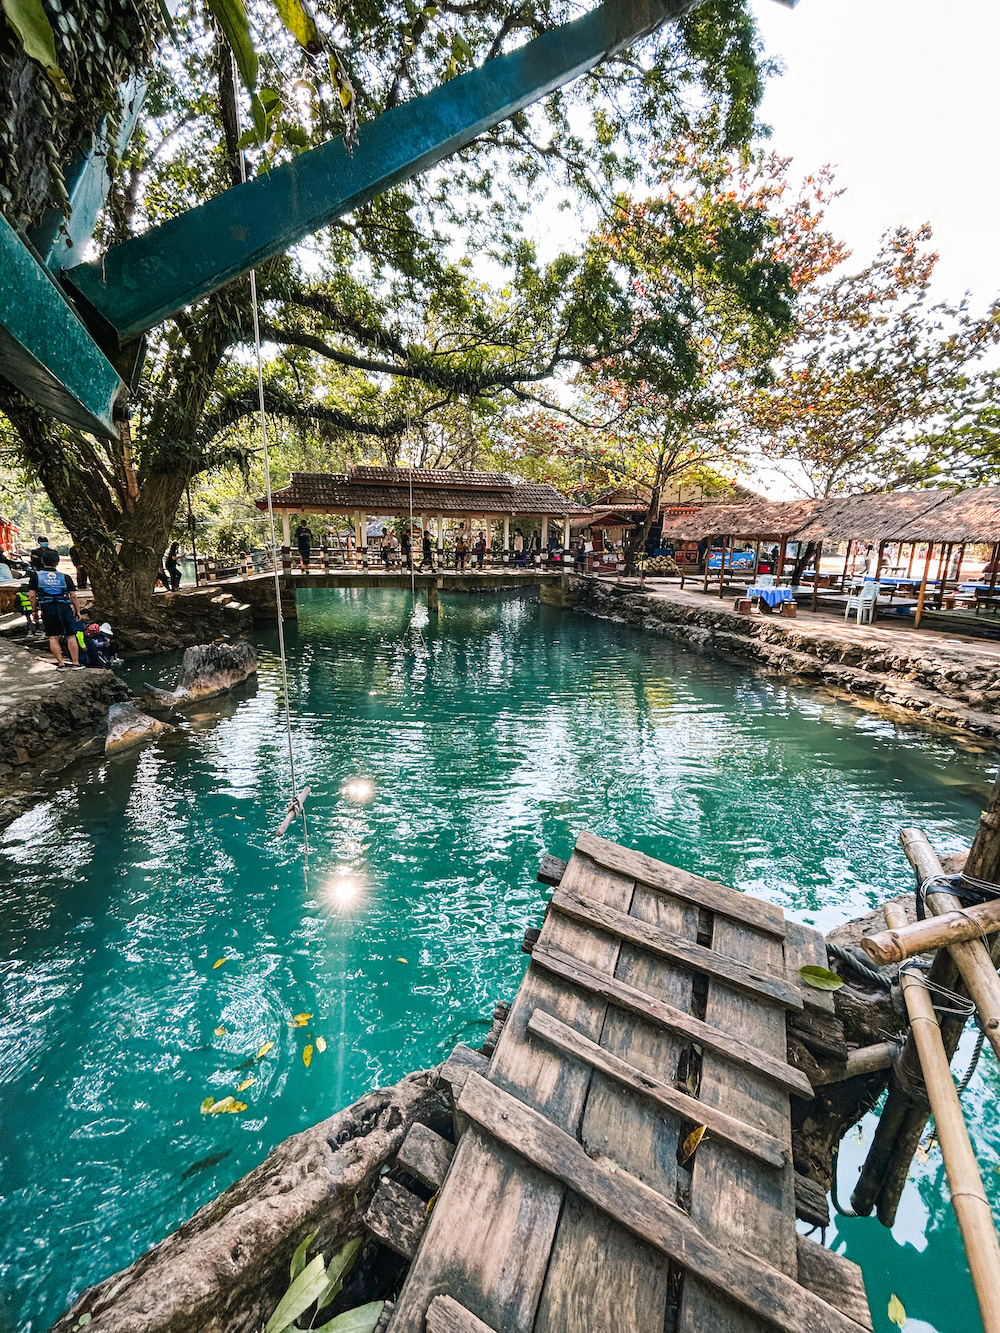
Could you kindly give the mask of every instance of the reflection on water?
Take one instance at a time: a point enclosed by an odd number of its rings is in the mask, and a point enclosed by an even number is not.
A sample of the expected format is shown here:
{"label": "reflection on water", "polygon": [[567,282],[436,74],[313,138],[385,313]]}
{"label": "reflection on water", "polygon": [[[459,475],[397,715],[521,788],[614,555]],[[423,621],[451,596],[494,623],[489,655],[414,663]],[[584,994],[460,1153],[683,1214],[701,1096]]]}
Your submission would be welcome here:
{"label": "reflection on water", "polygon": [[[538,923],[546,894],[533,878],[544,850],[566,857],[583,827],[775,901],[824,930],[909,883],[896,831],[918,823],[945,852],[968,842],[993,773],[992,759],[819,696],[612,626],[524,601],[443,597],[441,616],[430,617],[404,593],[300,592],[300,623],[288,631],[298,779],[309,787],[310,868],[302,867],[300,824],[274,840],[290,794],[273,639],[263,638],[258,688],[192,720],[179,740],[85,770],[0,836],[2,1003],[0,1014],[0,1109],[4,1130],[0,1282],[10,1319],[28,1331],[44,1328],[78,1289],[133,1259],[285,1137],[375,1086],[441,1059],[459,1039],[479,1043],[496,999],[513,994],[526,962],[518,946],[525,927]],[[977,1327],[952,1214],[946,1204],[936,1151],[909,1188],[894,1236],[872,1221],[838,1221],[835,1244],[867,1268],[877,1328],[885,1327],[883,1289],[900,1295],[915,1326],[956,1333]],[[996,1076],[986,1059],[968,1094],[983,1155],[997,1161]],[[203,1116],[201,1102],[237,1094],[246,1112]],[[158,684],[175,669],[166,661],[132,673]],[[840,1166],[846,1196],[855,1167],[846,1148]]]}

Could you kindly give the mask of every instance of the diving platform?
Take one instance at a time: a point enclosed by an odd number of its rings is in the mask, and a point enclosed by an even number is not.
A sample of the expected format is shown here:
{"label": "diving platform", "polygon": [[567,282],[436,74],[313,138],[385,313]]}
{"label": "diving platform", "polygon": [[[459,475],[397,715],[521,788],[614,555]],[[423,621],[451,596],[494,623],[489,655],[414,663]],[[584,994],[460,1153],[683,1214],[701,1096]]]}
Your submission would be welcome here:
{"label": "diving platform", "polygon": [[779,1329],[792,1333],[870,1333],[872,1323],[859,1267],[796,1232],[810,1184],[793,1169],[790,1099],[814,1096],[809,1080],[788,1061],[788,1028],[798,1023],[837,1025],[830,995],[805,985],[798,969],[827,960],[822,935],[785,919],[779,908],[584,832],[566,864],[547,857],[539,878],[555,887],[540,931],[525,938],[531,960],[488,1061],[461,1047],[443,1069],[455,1093],[455,1147],[423,1126],[414,1126],[399,1152],[396,1166],[435,1192],[429,1205],[392,1178],[383,1180],[364,1218],[371,1232],[412,1262],[386,1327],[389,1333],[732,1333]]}

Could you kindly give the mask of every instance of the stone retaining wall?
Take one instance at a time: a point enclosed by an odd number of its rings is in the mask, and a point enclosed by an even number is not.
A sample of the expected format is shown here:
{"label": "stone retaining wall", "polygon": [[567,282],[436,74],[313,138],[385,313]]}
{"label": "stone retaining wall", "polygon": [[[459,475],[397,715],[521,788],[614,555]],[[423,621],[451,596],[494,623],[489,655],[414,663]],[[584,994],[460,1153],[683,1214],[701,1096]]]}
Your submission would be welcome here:
{"label": "stone retaining wall", "polygon": [[1000,738],[1000,661],[963,644],[959,655],[931,638],[918,649],[904,643],[890,646],[856,632],[840,636],[834,628],[776,617],[740,615],[724,604],[693,604],[671,599],[669,593],[642,593],[629,587],[566,575],[562,604],[705,650],[732,655],[786,675],[793,675],[905,710],[933,722],[991,738]]}

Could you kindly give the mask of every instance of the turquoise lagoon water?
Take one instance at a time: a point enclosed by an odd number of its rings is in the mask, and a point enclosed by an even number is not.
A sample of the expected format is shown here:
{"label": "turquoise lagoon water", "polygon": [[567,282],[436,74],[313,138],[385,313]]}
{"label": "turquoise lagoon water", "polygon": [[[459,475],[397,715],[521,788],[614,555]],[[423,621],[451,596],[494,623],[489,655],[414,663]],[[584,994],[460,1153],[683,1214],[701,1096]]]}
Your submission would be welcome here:
{"label": "turquoise lagoon water", "polygon": [[[34,1333],[47,1327],[77,1291],[131,1260],[258,1161],[273,1144],[376,1087],[441,1059],[458,1040],[479,1044],[496,999],[513,995],[523,971],[522,930],[538,923],[547,893],[534,880],[544,850],[566,857],[584,827],[771,900],[824,930],[910,883],[896,837],[902,825],[920,824],[943,851],[967,844],[996,766],[993,754],[895,724],[848,704],[582,616],[561,613],[516,596],[494,599],[443,596],[438,618],[402,592],[300,592],[300,621],[289,629],[290,683],[300,781],[310,784],[308,871],[299,827],[275,842],[288,788],[274,636],[261,636],[259,682],[242,697],[193,715],[169,742],[68,775],[57,793],[0,834],[0,1119],[4,1143],[0,1171],[0,1323]],[[979,1325],[939,1158],[916,1169],[892,1234],[873,1220],[838,1220],[828,1239],[864,1266],[877,1330],[888,1332],[887,1298],[898,1294],[917,1333],[973,1333]],[[968,1093],[977,1145],[997,1197],[998,1079],[986,1058]],[[250,1075],[242,1114],[202,1116],[202,1099],[227,1095]],[[847,1197],[866,1145],[849,1139],[841,1156],[841,1193]],[[132,668],[130,681],[173,679],[171,662]]]}

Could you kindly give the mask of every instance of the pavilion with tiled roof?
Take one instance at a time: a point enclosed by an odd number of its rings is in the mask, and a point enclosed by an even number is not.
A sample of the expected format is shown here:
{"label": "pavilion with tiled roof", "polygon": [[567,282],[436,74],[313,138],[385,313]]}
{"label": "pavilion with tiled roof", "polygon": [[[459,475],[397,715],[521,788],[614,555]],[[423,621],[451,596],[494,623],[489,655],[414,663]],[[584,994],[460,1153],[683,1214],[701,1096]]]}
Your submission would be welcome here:
{"label": "pavilion with tiled roof", "polygon": [[[509,550],[511,524],[521,520],[541,520],[542,546],[546,546],[549,519],[562,521],[564,548],[570,545],[570,520],[589,511],[585,507],[567,499],[548,484],[519,483],[503,473],[358,466],[343,474],[292,472],[290,484],[272,494],[274,511],[281,514],[285,544],[290,545],[290,514],[344,515],[353,517],[358,547],[367,545],[367,518],[393,516],[410,517],[425,532],[433,521],[440,549],[446,523],[471,533],[474,524],[484,527],[489,542],[493,523],[503,524],[503,550]],[[267,508],[267,496],[260,496],[254,503],[264,512]]]}

